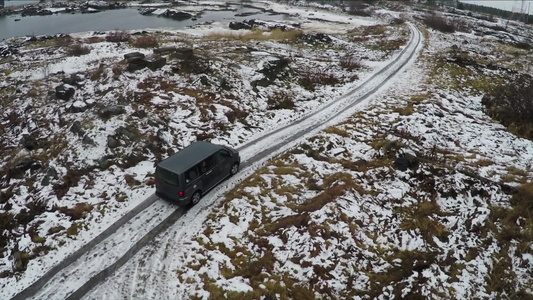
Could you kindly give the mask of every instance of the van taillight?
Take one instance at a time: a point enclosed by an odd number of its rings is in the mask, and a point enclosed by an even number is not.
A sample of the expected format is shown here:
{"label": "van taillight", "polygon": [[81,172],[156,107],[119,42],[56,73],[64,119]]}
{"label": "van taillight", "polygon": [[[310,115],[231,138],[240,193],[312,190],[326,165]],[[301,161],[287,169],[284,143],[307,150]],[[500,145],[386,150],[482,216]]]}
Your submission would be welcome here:
{"label": "van taillight", "polygon": [[185,195],[186,194],[182,191],[180,191],[179,194],[180,197],[184,197]]}
{"label": "van taillight", "polygon": [[154,181],[154,185],[157,185],[157,181],[155,179]]}

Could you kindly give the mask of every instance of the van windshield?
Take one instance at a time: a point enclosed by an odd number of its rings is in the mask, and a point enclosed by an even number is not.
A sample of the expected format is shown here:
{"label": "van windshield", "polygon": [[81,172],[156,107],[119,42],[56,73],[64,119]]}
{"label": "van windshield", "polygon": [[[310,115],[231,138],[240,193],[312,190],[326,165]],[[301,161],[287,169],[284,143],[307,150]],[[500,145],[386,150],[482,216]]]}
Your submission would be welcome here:
{"label": "van windshield", "polygon": [[155,173],[156,180],[166,182],[164,183],[170,184],[176,186],[178,186],[178,178],[177,174],[175,174],[167,170],[157,167],[156,170],[156,175]]}

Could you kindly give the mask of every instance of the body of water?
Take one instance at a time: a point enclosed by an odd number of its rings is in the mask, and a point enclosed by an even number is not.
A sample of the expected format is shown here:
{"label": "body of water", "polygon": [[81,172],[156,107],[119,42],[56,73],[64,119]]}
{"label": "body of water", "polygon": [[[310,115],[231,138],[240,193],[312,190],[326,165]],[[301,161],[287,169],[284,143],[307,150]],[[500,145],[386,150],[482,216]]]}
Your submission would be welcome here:
{"label": "body of water", "polygon": [[36,0],[16,0],[12,1],[6,0],[4,3],[4,5],[5,7],[20,6],[28,4],[34,4],[40,2]]}
{"label": "body of water", "polygon": [[[71,33],[91,31],[128,30],[151,29],[159,28],[166,29],[181,29],[195,24],[214,21],[241,21],[246,19],[275,20],[284,20],[297,21],[295,18],[284,15],[274,15],[263,13],[260,10],[238,6],[236,11],[207,11],[200,17],[196,20],[185,20],[179,21],[167,18],[150,15],[145,16],[140,14],[136,8],[131,8],[108,10],[96,13],[86,14],[77,13],[75,14],[65,13],[43,16],[22,17],[18,15],[0,16],[0,41],[8,38],[20,36],[45,35],[52,35],[60,33],[66,34]],[[257,13],[246,17],[235,17],[235,14],[240,14],[243,13]]]}

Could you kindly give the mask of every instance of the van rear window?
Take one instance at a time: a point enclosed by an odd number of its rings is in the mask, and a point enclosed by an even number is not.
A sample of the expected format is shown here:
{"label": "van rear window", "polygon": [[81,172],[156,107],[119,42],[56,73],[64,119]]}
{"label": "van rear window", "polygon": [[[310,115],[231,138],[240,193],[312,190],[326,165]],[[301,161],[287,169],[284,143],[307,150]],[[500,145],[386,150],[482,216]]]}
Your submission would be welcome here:
{"label": "van rear window", "polygon": [[156,170],[156,175],[155,173],[156,180],[166,182],[164,183],[170,184],[176,186],[178,186],[178,175],[161,168],[157,167]]}

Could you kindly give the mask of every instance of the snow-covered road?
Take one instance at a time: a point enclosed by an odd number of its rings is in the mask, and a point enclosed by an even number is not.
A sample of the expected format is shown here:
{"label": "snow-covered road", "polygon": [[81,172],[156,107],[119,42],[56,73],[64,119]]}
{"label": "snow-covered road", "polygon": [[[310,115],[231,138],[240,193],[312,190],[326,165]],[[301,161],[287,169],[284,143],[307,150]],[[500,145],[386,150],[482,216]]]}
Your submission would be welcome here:
{"label": "snow-covered road", "polygon": [[[151,270],[159,270],[162,257],[167,255],[168,245],[176,248],[198,230],[208,214],[210,207],[238,182],[254,172],[263,162],[287,149],[334,122],[338,122],[354,113],[375,94],[389,85],[392,79],[397,79],[404,68],[413,62],[422,46],[422,35],[415,26],[409,25],[411,32],[411,39],[400,53],[381,69],[377,71],[344,96],[324,105],[315,111],[290,124],[262,136],[239,147],[243,163],[241,172],[223,183],[206,195],[199,204],[188,211],[151,196],[137,208],[113,225],[111,230],[106,230],[80,251],[76,252],[34,284],[17,295],[12,299],[24,299],[28,298],[39,299],[79,299],[108,277],[113,276],[113,282],[122,282],[131,279],[130,274],[135,273],[139,261],[143,261]],[[172,295],[172,291],[164,289],[165,284],[160,284],[155,298]],[[127,291],[118,289],[110,293],[116,296],[127,296]],[[162,272],[158,282],[165,283],[165,277],[172,271]],[[127,263],[132,257],[135,263]],[[159,235],[158,242],[152,241]],[[116,272],[121,266],[125,269]],[[94,298],[89,293],[88,298]]]}

